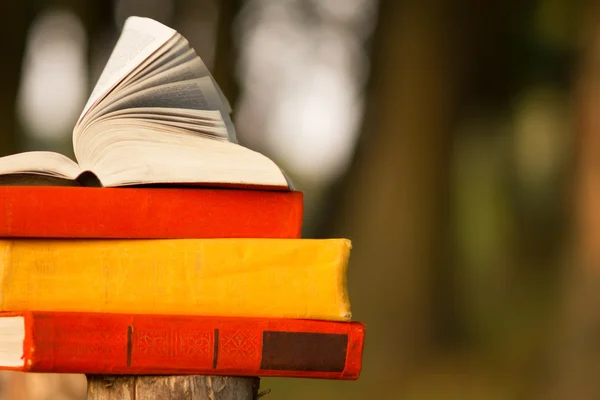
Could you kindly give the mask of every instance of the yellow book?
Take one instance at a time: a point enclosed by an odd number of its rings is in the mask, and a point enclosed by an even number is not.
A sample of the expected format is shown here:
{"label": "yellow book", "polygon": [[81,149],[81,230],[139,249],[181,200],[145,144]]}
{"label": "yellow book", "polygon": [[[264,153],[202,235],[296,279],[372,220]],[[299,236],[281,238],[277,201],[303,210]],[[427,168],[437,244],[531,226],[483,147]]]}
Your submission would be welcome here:
{"label": "yellow book", "polygon": [[155,314],[234,316],[339,320],[350,320],[351,314],[346,282],[346,273],[351,243],[345,239],[195,239],[161,240],[20,240],[0,240],[1,292],[0,306],[2,311],[21,310],[99,312]]}

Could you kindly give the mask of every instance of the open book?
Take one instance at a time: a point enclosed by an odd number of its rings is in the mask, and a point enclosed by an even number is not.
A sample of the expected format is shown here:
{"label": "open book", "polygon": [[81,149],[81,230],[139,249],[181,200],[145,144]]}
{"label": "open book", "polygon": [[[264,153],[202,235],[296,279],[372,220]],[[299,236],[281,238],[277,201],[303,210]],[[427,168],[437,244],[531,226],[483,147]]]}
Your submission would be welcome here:
{"label": "open book", "polygon": [[82,177],[95,177],[99,184],[106,187],[155,184],[195,184],[237,186],[255,186],[288,189],[289,185],[283,173],[275,163],[263,155],[237,144],[234,128],[230,118],[231,108],[209,71],[185,38],[171,28],[149,18],[129,17],[126,22],[120,37],[73,131],[73,143],[76,162],[58,153],[38,151],[15,154],[0,158],[0,176],[41,176],[77,184],[83,182]]}

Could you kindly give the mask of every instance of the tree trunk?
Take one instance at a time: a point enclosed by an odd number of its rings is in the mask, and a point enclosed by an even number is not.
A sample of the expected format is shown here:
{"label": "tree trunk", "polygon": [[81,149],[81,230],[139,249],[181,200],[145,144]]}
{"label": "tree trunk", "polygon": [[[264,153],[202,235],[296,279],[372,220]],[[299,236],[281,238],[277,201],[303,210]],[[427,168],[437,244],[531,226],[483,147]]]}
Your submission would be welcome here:
{"label": "tree trunk", "polygon": [[370,344],[365,360],[371,374],[397,381],[398,376],[409,379],[409,374],[431,348],[437,331],[433,314],[434,270],[443,263],[448,199],[448,174],[450,159],[450,141],[455,119],[459,73],[454,52],[455,38],[449,32],[442,2],[382,2],[374,45],[368,107],[366,111],[363,134],[351,169],[336,195],[321,235],[328,237],[349,237],[353,242],[349,280],[355,318],[368,322],[370,335],[379,339]]}
{"label": "tree trunk", "polygon": [[234,21],[244,0],[221,0],[219,3],[219,18],[217,30],[217,38],[215,52],[215,64],[212,72],[215,79],[232,106],[234,105],[238,94],[238,89],[235,77],[235,64],[237,57],[237,50],[233,38],[233,31]]}
{"label": "tree trunk", "polygon": [[152,400],[166,399],[221,400],[253,400],[258,398],[259,378],[249,377],[234,377],[189,375],[191,376],[88,376],[88,400],[133,400],[137,399]]}
{"label": "tree trunk", "polygon": [[593,6],[585,12],[586,20],[581,23],[584,32],[590,35],[582,40],[585,44],[577,84],[575,90],[576,119],[577,127],[575,183],[573,216],[575,233],[574,262],[568,266],[573,268],[567,271],[565,300],[562,318],[560,322],[560,340],[556,347],[556,354],[554,369],[548,387],[548,392],[543,394],[543,399],[593,399],[600,398],[600,316],[600,165],[598,161],[600,154],[600,45],[600,7]]}
{"label": "tree trunk", "polygon": [[0,68],[0,157],[17,152],[19,148],[17,135],[18,131],[16,115],[16,99],[19,87],[22,62],[26,43],[27,31],[34,16],[33,6],[28,1],[9,1],[0,3],[0,13],[4,16],[0,29],[0,35],[5,38],[11,38],[3,41],[0,47],[2,54],[2,64]]}
{"label": "tree trunk", "polygon": [[[504,95],[504,81],[489,82],[490,73],[502,57],[497,43],[502,39],[504,22],[501,16],[508,14],[510,2],[479,2],[466,0],[456,3],[437,1],[414,1],[380,2],[379,19],[374,38],[367,108],[356,156],[346,177],[334,191],[334,196],[318,230],[318,237],[348,237],[354,242],[348,274],[354,318],[367,322],[369,335],[376,338],[364,355],[368,373],[362,379],[373,379],[373,387],[393,387],[403,391],[437,351],[440,345],[450,347],[460,334],[461,321],[455,295],[456,274],[449,252],[450,172],[454,138],[461,115],[467,105],[478,104],[483,96],[487,102]],[[371,397],[386,396],[385,392],[372,392]]]}

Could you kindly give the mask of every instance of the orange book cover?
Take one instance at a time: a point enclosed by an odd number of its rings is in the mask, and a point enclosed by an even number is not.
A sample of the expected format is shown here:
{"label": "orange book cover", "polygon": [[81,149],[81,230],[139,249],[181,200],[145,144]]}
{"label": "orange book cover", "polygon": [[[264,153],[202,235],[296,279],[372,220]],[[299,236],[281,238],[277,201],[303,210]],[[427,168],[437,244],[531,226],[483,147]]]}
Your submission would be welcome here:
{"label": "orange book cover", "polygon": [[361,372],[365,327],[362,323],[285,319],[119,314],[53,312],[35,312],[0,313],[0,369],[40,372],[113,374],[202,374],[240,376],[265,376],[355,380]]}
{"label": "orange book cover", "polygon": [[136,239],[221,238],[299,238],[301,234],[303,211],[303,197],[300,191],[270,191],[231,189],[187,188],[108,188],[56,186],[0,186],[0,237],[57,238]]}
{"label": "orange book cover", "polygon": [[0,240],[0,310],[7,311],[31,310],[183,315],[206,315],[281,318],[294,318],[347,321],[351,319],[351,310],[347,285],[347,271],[352,242],[346,239],[245,239],[87,240],[65,239],[49,240],[27,239]]}

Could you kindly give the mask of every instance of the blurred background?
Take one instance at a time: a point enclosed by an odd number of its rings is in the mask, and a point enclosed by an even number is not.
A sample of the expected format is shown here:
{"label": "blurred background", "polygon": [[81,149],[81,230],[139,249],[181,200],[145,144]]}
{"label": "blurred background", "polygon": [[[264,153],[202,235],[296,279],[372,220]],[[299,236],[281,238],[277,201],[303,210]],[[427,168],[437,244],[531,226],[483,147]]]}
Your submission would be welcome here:
{"label": "blurred background", "polygon": [[[59,151],[72,157],[71,130],[117,39],[126,17],[131,15],[150,16],[182,32],[209,67],[233,105],[239,143],[268,155],[286,170],[306,198],[304,237],[347,237],[354,241],[348,280],[354,318],[367,324],[363,374],[357,382],[286,379],[262,379],[262,389],[272,389],[266,399],[578,399],[600,399],[600,9],[596,2],[579,0],[244,0],[6,0],[0,3],[0,156],[31,149]],[[81,376],[3,374],[0,381],[0,399],[85,399],[85,379]]]}

